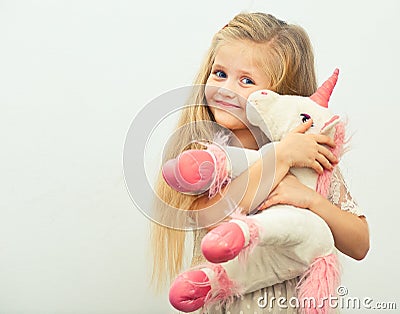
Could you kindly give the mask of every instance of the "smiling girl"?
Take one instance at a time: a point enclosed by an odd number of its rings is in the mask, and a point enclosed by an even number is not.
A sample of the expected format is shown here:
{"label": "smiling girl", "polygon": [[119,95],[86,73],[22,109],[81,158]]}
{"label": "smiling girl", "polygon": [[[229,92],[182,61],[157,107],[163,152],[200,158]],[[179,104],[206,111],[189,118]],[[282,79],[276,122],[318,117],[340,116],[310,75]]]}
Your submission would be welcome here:
{"label": "smiling girl", "polygon": [[[193,103],[198,104],[184,110],[177,127],[201,120],[212,121],[232,131],[238,141],[237,145],[250,149],[259,149],[260,145],[257,135],[260,131],[247,122],[245,107],[247,97],[256,90],[269,89],[281,94],[308,96],[313,94],[317,88],[312,48],[308,36],[301,27],[284,22],[270,15],[261,13],[238,14],[214,36],[208,53],[196,79],[195,84],[205,84],[205,88],[193,95]],[[249,184],[241,186],[245,194],[239,206],[248,212],[255,207],[254,199],[256,195],[261,193],[267,199],[266,206],[281,203],[309,209],[322,218],[328,225],[334,238],[336,248],[343,253],[357,260],[363,259],[369,248],[369,234],[367,222],[361,210],[352,197],[339,171],[334,172],[328,200],[302,184],[294,177],[288,174],[290,167],[309,167],[320,173],[325,169],[332,169],[332,164],[338,162],[326,147],[334,145],[330,139],[322,135],[302,134],[312,125],[310,120],[285,137],[276,147],[275,171],[271,172],[273,192],[268,196],[268,186],[259,185],[261,173],[261,163],[255,163],[249,170]],[[153,223],[152,230],[152,241],[154,257],[153,281],[160,286],[166,279],[173,279],[182,267],[186,235],[184,231],[175,230]],[[294,277],[248,293],[221,307],[213,308],[210,313],[275,313],[297,313],[298,309],[289,307],[285,308],[260,308],[256,300],[263,296],[289,299],[296,296],[296,288],[299,278]],[[202,209],[210,206],[225,197],[223,193],[211,199],[182,194],[173,190],[160,178],[157,188],[157,195],[170,206],[183,209]],[[195,231],[192,266],[205,262],[200,249],[200,243],[207,230],[203,229]],[[169,153],[170,159],[179,154],[182,147],[176,146]],[[195,129],[192,131],[201,138],[211,130]],[[190,143],[189,137],[180,139],[184,143]],[[234,180],[230,185],[240,184],[240,180]]]}

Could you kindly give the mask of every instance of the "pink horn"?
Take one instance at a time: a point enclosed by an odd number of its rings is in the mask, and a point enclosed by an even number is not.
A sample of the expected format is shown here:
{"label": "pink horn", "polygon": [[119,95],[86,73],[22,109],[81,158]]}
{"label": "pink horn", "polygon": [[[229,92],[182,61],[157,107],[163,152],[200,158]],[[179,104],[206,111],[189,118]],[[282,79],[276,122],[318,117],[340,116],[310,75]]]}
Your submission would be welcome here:
{"label": "pink horn", "polygon": [[334,72],[329,79],[324,82],[317,90],[314,94],[310,96],[311,99],[320,105],[326,108],[328,108],[328,104],[330,97],[338,79],[339,69],[336,68]]}

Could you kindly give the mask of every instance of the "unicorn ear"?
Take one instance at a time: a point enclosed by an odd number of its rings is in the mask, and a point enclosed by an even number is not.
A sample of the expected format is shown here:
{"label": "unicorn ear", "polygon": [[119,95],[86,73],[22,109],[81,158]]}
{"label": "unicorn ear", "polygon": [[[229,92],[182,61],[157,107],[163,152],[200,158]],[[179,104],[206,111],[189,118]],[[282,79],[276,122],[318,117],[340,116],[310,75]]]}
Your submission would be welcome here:
{"label": "unicorn ear", "polygon": [[330,78],[323,83],[314,94],[310,96],[310,100],[311,99],[323,107],[328,108],[328,104],[330,97],[338,79],[339,69],[335,69],[334,73],[332,74]]}

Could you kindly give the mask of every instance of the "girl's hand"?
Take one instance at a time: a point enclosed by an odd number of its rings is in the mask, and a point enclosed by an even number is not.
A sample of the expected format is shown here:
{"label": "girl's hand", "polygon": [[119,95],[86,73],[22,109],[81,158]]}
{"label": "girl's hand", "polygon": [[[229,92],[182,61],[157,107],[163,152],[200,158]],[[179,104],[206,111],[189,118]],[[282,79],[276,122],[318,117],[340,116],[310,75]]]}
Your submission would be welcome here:
{"label": "girl's hand", "polygon": [[337,159],[333,154],[326,146],[335,147],[335,143],[329,136],[320,134],[303,134],[312,126],[312,119],[309,119],[308,121],[302,124],[286,135],[276,147],[277,158],[282,161],[287,163],[289,167],[306,167],[314,169],[318,174],[322,173],[324,168],[329,170],[333,169],[332,163],[338,163]]}
{"label": "girl's hand", "polygon": [[289,172],[284,178],[270,194],[266,200],[260,205],[258,209],[261,210],[267,209],[273,205],[280,204],[292,205],[296,207],[310,209],[312,203],[320,194],[303,184],[293,175]]}

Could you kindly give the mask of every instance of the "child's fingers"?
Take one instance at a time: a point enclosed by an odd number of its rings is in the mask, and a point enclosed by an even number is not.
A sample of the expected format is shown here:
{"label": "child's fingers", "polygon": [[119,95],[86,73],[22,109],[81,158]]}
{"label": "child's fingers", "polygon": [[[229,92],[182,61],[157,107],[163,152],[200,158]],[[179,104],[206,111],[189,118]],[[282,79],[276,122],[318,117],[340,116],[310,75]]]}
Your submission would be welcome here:
{"label": "child's fingers", "polygon": [[310,119],[305,122],[301,124],[291,131],[291,133],[304,133],[311,127],[313,122],[312,119]]}
{"label": "child's fingers", "polygon": [[337,157],[328,149],[325,147],[321,145],[320,145],[318,149],[319,153],[323,155],[327,159],[328,159],[330,163],[337,163],[339,161]]}
{"label": "child's fingers", "polygon": [[329,146],[333,148],[336,146],[336,145],[333,139],[330,137],[326,135],[320,134],[316,134],[314,135],[313,135],[316,141],[320,144],[328,145]]}
{"label": "child's fingers", "polygon": [[[321,165],[319,161],[315,160],[310,167],[315,170],[318,174],[322,174],[324,169],[322,165]],[[327,169],[329,169],[328,167]]]}
{"label": "child's fingers", "polygon": [[[319,154],[316,159],[317,159],[318,162],[324,169],[331,170],[333,169],[333,167],[330,162],[323,154]],[[320,167],[320,172],[316,171],[319,173],[322,173],[323,169],[321,168]]]}
{"label": "child's fingers", "polygon": [[259,206],[259,210],[261,211],[267,209],[272,206],[278,204],[279,202],[277,198],[277,196],[271,196],[266,200]]}
{"label": "child's fingers", "polygon": [[263,203],[259,205],[257,209],[258,211],[262,211],[266,209],[265,202],[263,202]]}

